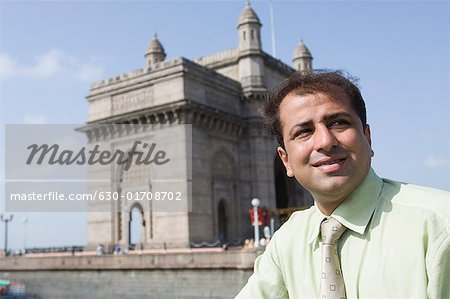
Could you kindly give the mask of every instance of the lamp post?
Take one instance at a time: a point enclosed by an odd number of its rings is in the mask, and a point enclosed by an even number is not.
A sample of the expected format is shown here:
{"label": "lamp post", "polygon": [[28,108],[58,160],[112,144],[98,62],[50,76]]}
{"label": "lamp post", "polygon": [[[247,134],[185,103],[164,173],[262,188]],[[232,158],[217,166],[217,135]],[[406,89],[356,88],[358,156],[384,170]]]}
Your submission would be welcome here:
{"label": "lamp post", "polygon": [[273,215],[270,219],[270,228],[271,236],[273,236],[274,232],[274,228],[275,224],[274,223],[275,221]]}
{"label": "lamp post", "polygon": [[259,223],[258,214],[258,208],[260,204],[260,200],[257,198],[253,198],[251,202],[254,212],[254,247],[259,247],[259,226],[258,221]]}
{"label": "lamp post", "polygon": [[28,219],[27,217],[23,217],[22,220],[24,224],[24,246],[23,251],[24,249],[23,253],[25,254],[26,253],[26,249],[27,233],[27,225]]}
{"label": "lamp post", "polygon": [[12,213],[11,215],[10,213],[9,217],[5,217],[4,214],[1,214],[0,216],[0,220],[3,222],[5,222],[5,241],[4,246],[5,256],[9,255],[8,254],[7,246],[8,236],[8,222],[12,221],[13,217]]}

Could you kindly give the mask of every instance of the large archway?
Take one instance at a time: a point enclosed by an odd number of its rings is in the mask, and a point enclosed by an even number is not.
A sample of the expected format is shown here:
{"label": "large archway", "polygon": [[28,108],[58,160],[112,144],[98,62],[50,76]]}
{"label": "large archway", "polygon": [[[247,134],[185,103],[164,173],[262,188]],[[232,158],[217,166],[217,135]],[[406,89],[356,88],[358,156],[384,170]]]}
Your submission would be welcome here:
{"label": "large archway", "polygon": [[[152,205],[151,201],[143,201],[139,202],[127,200],[126,195],[135,192],[148,192],[152,190],[150,165],[141,164],[132,164],[128,170],[124,170],[124,163],[121,163],[117,169],[115,181],[116,189],[119,195],[119,200],[113,202],[113,209],[112,213],[113,221],[113,244],[119,244],[122,246],[132,246],[140,243],[140,248],[144,248],[153,237],[152,212]],[[131,150],[129,150],[127,159],[132,158]]]}
{"label": "large archway", "polygon": [[216,239],[226,243],[238,239],[240,235],[238,228],[239,227],[237,196],[237,191],[236,168],[235,159],[231,153],[223,147],[212,155],[212,165],[211,163],[212,180],[211,184],[212,188],[212,212],[214,216],[214,226],[213,233]]}
{"label": "large archway", "polygon": [[302,186],[298,183],[296,179],[292,177],[288,177],[286,174],[286,170],[281,159],[276,152],[274,159],[274,171],[275,185],[276,197],[277,209],[290,208],[301,208],[308,207],[313,205],[313,199],[309,192]]}
{"label": "large archway", "polygon": [[289,202],[289,198],[287,190],[287,179],[286,170],[278,154],[275,155],[274,168],[275,191],[276,193],[276,205],[277,209],[285,208],[288,207]]}

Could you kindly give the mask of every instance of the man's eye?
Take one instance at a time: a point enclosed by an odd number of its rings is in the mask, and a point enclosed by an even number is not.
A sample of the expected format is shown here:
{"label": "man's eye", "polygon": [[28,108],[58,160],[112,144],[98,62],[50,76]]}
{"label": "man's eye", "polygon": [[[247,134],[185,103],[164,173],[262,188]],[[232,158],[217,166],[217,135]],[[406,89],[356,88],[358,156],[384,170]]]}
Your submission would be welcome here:
{"label": "man's eye", "polygon": [[331,122],[330,126],[336,128],[342,128],[347,127],[351,124],[346,120],[342,119],[337,119],[339,120],[335,120]]}
{"label": "man's eye", "polygon": [[312,133],[313,130],[308,128],[303,129],[299,130],[295,133],[294,138],[304,138],[308,136]]}

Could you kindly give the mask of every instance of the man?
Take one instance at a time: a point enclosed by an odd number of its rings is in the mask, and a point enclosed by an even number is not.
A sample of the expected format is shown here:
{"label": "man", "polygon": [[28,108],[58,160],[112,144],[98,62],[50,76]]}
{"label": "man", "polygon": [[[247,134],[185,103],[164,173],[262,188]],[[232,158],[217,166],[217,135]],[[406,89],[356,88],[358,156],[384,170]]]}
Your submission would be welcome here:
{"label": "man", "polygon": [[254,299],[272,298],[450,298],[450,193],[443,191],[401,183],[379,178],[371,168],[372,156],[370,128],[366,121],[365,104],[358,88],[339,72],[318,72],[314,73],[294,73],[265,104],[265,114],[266,126],[279,142],[278,153],[286,168],[287,175],[294,178],[313,195],[315,205],[307,210],[294,213],[290,218],[274,235],[264,253],[255,260],[254,273],[236,298]]}

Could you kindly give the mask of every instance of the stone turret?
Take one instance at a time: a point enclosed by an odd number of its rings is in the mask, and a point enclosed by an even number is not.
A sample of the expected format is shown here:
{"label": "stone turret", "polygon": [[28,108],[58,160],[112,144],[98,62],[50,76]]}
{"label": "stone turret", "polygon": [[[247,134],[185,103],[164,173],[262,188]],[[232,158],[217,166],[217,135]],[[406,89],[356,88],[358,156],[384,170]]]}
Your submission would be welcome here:
{"label": "stone turret", "polygon": [[313,58],[310,51],[309,50],[304,43],[302,39],[296,49],[294,54],[293,59],[294,68],[298,71],[312,71],[312,62]]}
{"label": "stone turret", "polygon": [[248,0],[247,3],[239,18],[238,26],[237,27],[239,35],[239,50],[244,51],[252,50],[261,51],[261,41],[260,30],[262,25],[258,17],[252,8]]}
{"label": "stone turret", "polygon": [[264,84],[264,64],[262,56],[262,51],[260,29],[262,25],[258,17],[252,8],[248,0],[247,3],[239,18],[238,26],[237,26],[239,37],[239,80],[246,96],[254,95],[264,93],[266,90]]}
{"label": "stone turret", "polygon": [[165,60],[166,56],[165,50],[164,49],[162,45],[158,39],[156,34],[155,34],[148,47],[145,57],[147,61],[147,66],[160,62]]}

